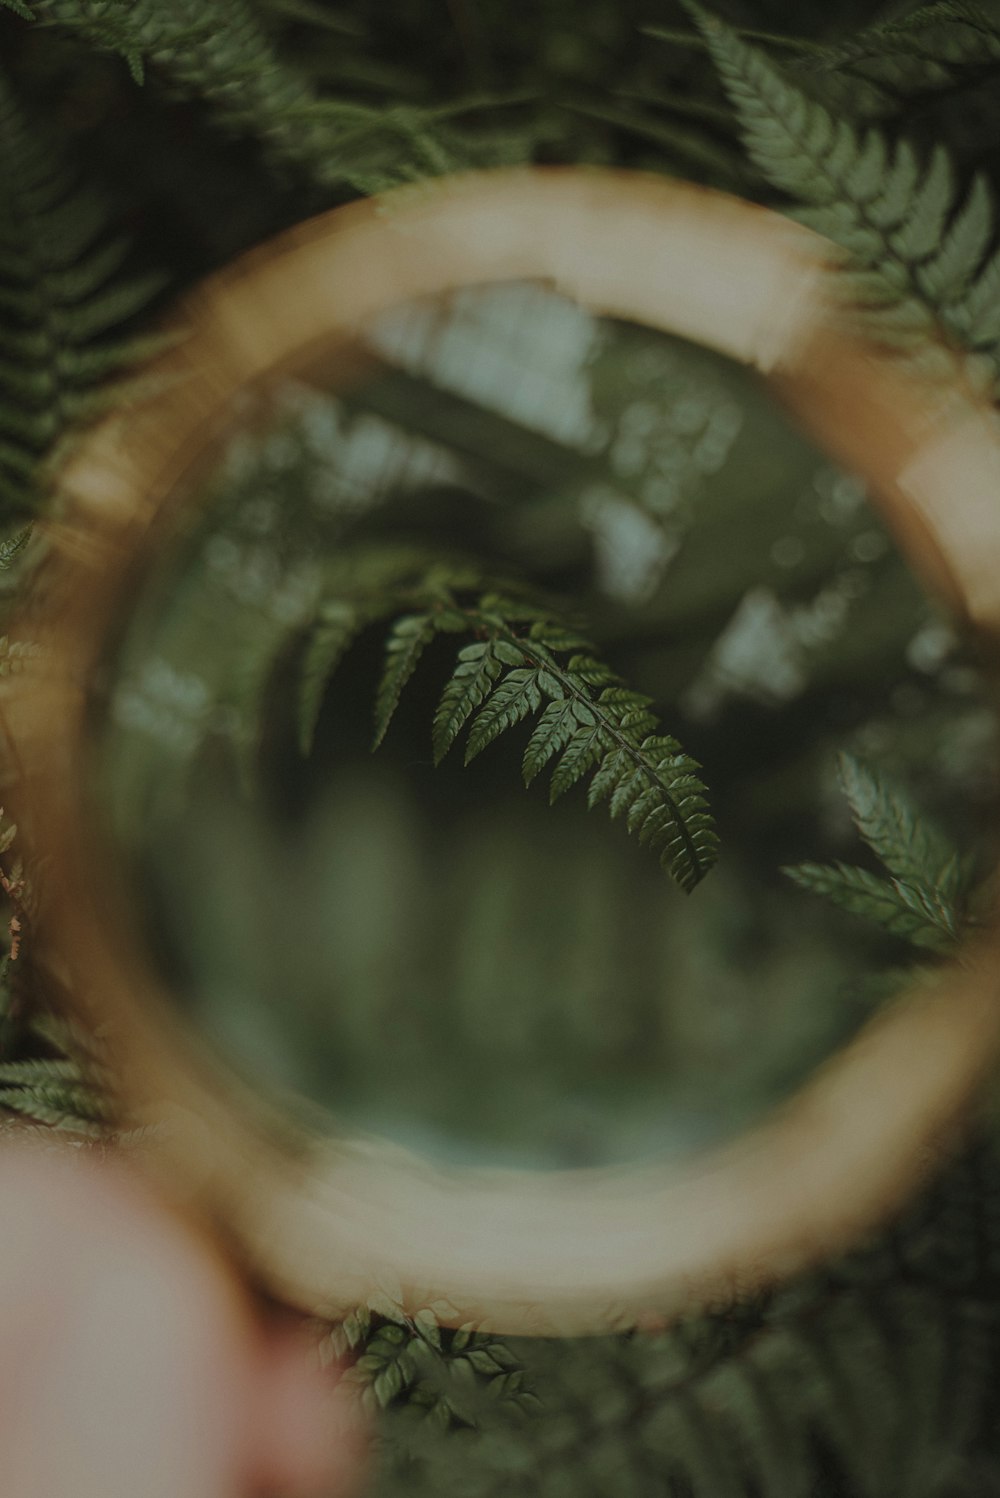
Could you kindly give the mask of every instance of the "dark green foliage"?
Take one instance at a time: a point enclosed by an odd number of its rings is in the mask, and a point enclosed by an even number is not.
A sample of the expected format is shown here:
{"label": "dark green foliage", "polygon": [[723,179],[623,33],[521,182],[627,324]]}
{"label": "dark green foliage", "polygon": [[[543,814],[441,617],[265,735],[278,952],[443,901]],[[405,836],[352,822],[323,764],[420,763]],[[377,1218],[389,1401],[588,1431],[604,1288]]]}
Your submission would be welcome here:
{"label": "dark green foliage", "polygon": [[0,1108],[38,1123],[79,1135],[103,1134],[108,1122],[108,1110],[103,1089],[83,1075],[77,1062],[67,1058],[62,1060],[32,1060],[0,1062]]}
{"label": "dark green foliage", "polygon": [[[4,959],[0,987],[3,997],[0,1013],[0,1112],[84,1138],[106,1137],[116,1113],[113,1104],[114,1082],[96,1041],[46,1011],[35,1011],[25,1007],[24,955],[13,947]],[[20,933],[23,940],[30,942],[30,933]]]}
{"label": "dark green foliage", "polygon": [[[457,564],[445,564],[418,548],[386,547],[351,551],[332,574],[329,585],[316,607],[298,669],[297,706],[298,743],[303,754],[310,753],[326,690],[345,653],[366,628],[389,617],[420,596],[422,590],[430,590],[441,604],[436,579],[443,565],[450,578],[464,584],[479,577],[478,570],[459,574]],[[410,633],[410,619],[422,617],[403,613],[396,620],[387,645],[388,660],[378,691],[375,746],[381,742],[404,686],[435,630],[417,623],[415,635]],[[273,662],[286,637],[282,634],[279,644],[269,644],[268,661]],[[439,628],[444,628],[440,605],[433,614]],[[250,711],[260,711],[255,703]]]}
{"label": "dark green foliage", "polygon": [[[43,131],[24,117],[5,78],[0,73],[0,156],[5,164],[0,187],[0,514],[15,519],[38,506],[40,464],[71,425],[97,414],[125,395],[123,383],[108,384],[156,346],[152,341],[120,336],[117,330],[147,304],[162,284],[162,277],[127,275],[128,240],[110,233],[110,213],[97,192],[79,183],[59,155],[45,144]],[[3,563],[8,565],[21,538],[4,542]]]}
{"label": "dark green foliage", "polygon": [[942,898],[953,899],[959,894],[960,870],[958,857],[944,836],[915,804],[902,786],[892,778],[878,773],[850,755],[842,754],[839,762],[840,780],[859,832],[867,844],[895,878],[912,886],[936,891]]}
{"label": "dark green foliage", "polygon": [[302,753],[308,753],[311,748],[326,687],[342,657],[360,630],[364,619],[355,603],[333,598],[321,605],[301,666],[299,694],[299,742]]}
{"label": "dark green foliage", "polygon": [[[522,1369],[525,1383],[546,1414],[499,1409],[476,1426],[453,1424],[445,1440],[410,1418],[415,1413],[397,1393],[382,1427],[379,1495],[458,1492],[482,1498],[616,1492],[701,1498],[959,1498],[995,1493],[999,1467],[982,1442],[992,1423],[992,1391],[998,1371],[995,1296],[1000,1268],[1000,1229],[995,1213],[998,1161],[995,1146],[981,1141],[934,1183],[886,1234],[836,1265],[800,1278],[782,1290],[684,1318],[669,1330],[566,1342],[519,1340],[493,1342],[489,1367],[501,1349]],[[361,1312],[333,1339],[337,1350],[357,1349],[366,1382],[421,1341],[424,1330],[398,1322],[385,1339],[385,1322]],[[437,1333],[446,1362],[451,1333]]]}
{"label": "dark green foliage", "polygon": [[373,1415],[383,1410],[405,1408],[432,1432],[478,1429],[499,1419],[535,1414],[540,1407],[536,1396],[525,1387],[525,1374],[520,1360],[506,1341],[479,1333],[471,1326],[452,1331],[439,1327],[434,1312],[428,1309],[413,1317],[390,1318],[375,1316],[363,1307],[333,1332],[329,1343],[331,1354],[349,1361],[351,1381],[359,1386],[362,1406]]}
{"label": "dark green foliage", "polygon": [[0,571],[6,571],[14,567],[17,561],[31,537],[31,526],[22,529],[0,541]]}
{"label": "dark green foliage", "polygon": [[[719,845],[696,764],[675,739],[658,733],[650,698],[626,688],[615,673],[595,657],[593,646],[558,620],[550,610],[523,597],[489,593],[467,601],[441,569],[426,584],[406,588],[410,601],[425,592],[425,608],[397,616],[389,632],[375,706],[375,748],[383,741],[404,690],[428,645],[439,634],[464,634],[478,637],[461,648],[434,715],[432,739],[436,764],[466,731],[466,765],[502,735],[535,714],[539,718],[524,752],[522,771],[526,787],[551,764],[550,802],[590,774],[589,807],[607,800],[612,818],[624,814],[628,830],[658,855],[662,866],[684,889],[691,890],[714,863]],[[336,598],[323,607],[306,652],[300,687],[300,737],[307,745],[315,722],[322,670],[332,670],[362,623],[389,611],[389,599],[359,606]]]}
{"label": "dark green foliage", "polygon": [[[996,229],[991,187],[979,176],[961,191],[946,147],[938,146],[927,156],[904,140],[895,143],[874,126],[861,130],[805,91],[776,61],[692,4],[739,120],[746,145],[765,180],[795,200],[800,218],[849,252],[851,271],[846,291],[862,311],[866,329],[895,346],[927,356],[927,339],[942,334],[962,356],[962,370],[976,385],[996,381],[1000,364],[1000,316],[996,295],[1000,282],[1000,254],[989,253]],[[946,360],[944,374],[955,373]]]}
{"label": "dark green foliage", "polygon": [[[944,339],[938,367],[988,390],[1000,369],[1000,272],[995,204],[999,31],[996,8],[949,0],[916,8],[731,4],[734,28],[698,10],[699,31],[668,12],[595,0],[552,0],[543,7],[383,0],[4,0],[0,29],[12,80],[0,92],[0,568],[18,572],[45,462],[68,429],[124,396],[115,386],[147,346],[131,334],[157,283],[133,273],[120,222],[179,283],[214,263],[182,205],[225,227],[226,254],[325,202],[468,165],[509,160],[593,161],[681,173],[776,203],[830,237],[844,254],[843,299],[876,337],[931,366],[930,336]],[[331,1339],[379,1420],[379,1494],[442,1498],[984,1498],[1000,1491],[995,1406],[999,1365],[1000,1183],[995,1140],[986,1136],[870,1244],[777,1292],[700,1310],[664,1332],[560,1342],[516,1342],[438,1327],[441,1305],[411,1318],[382,1301],[351,1316]],[[696,591],[679,599],[669,570],[649,612],[587,615],[594,647],[506,583],[507,566],[441,574],[428,589],[428,560],[386,560],[353,591],[333,566],[311,611],[281,620],[246,602],[242,675],[224,684],[249,756],[258,753],[269,686],[292,672],[301,745],[310,748],[328,689],[336,701],[346,654],[376,625],[389,630],[375,728],[393,752],[399,703],[432,675],[451,634],[457,657],[430,714],[433,756],[456,767],[520,731],[526,784],[547,773],[551,800],[585,781],[591,805],[602,800],[690,886],[716,855],[697,768],[607,664],[666,703],[679,700],[745,592],[761,582],[701,495],[684,518],[684,545],[709,535]],[[732,784],[761,781],[751,823],[764,864],[774,803],[815,831],[815,859],[791,871],[798,882],[931,953],[950,951],[969,923],[969,869],[893,776],[845,758],[841,777],[859,833],[886,874],[842,862],[821,842],[812,769],[821,692],[774,713],[771,759],[757,760],[759,724],[750,711],[696,726],[716,762],[732,756],[723,805],[734,820],[746,809]],[[0,1105],[13,1115],[96,1137],[115,1122],[111,1078],[85,1038],[47,1013],[9,827],[0,836],[10,927],[0,975]],[[913,644],[914,616],[880,562],[868,569],[862,646],[823,639],[822,688],[850,685],[851,706],[823,742],[877,713],[892,735],[879,763],[919,765],[961,795],[982,764],[967,747],[978,720],[960,686],[950,697],[930,674],[916,688],[955,732],[932,736],[929,714],[883,712],[883,676]],[[538,552],[543,582],[578,578],[556,506],[518,513]],[[819,548],[807,574],[770,575],[788,624],[835,566]],[[604,992],[598,921],[581,960],[595,968],[597,1031],[617,1008],[624,966]],[[721,931],[689,906],[696,980],[716,953]],[[769,520],[779,538],[800,500],[775,474]],[[26,670],[34,647],[5,633],[0,642],[0,677]],[[607,899],[608,913],[625,948],[628,911]],[[844,549],[871,533],[861,511]],[[657,523],[678,521],[659,489]],[[79,134],[78,171],[60,142]],[[803,901],[789,893],[789,939]],[[656,47],[638,28],[663,19]],[[193,165],[210,144],[205,179]]]}
{"label": "dark green foliage", "polygon": [[[387,103],[380,107],[320,94],[304,72],[284,61],[258,9],[244,0],[177,0],[166,7],[155,0],[31,0],[31,17],[80,35],[93,46],[118,52],[124,57],[136,83],[142,83],[149,71],[182,96],[205,101],[221,128],[234,136],[256,138],[269,163],[283,173],[327,191],[345,186],[368,192],[472,163],[478,152],[451,145],[455,135],[443,121],[451,111]],[[484,157],[504,156],[509,148],[502,134],[485,145]],[[458,113],[473,112],[492,101],[469,98],[458,105]]]}
{"label": "dark green foliage", "polygon": [[834,71],[846,73],[850,81],[865,80],[881,84],[886,96],[885,113],[927,94],[959,88],[995,74],[1000,64],[1000,28],[981,6],[961,0],[936,0],[890,20],[877,23],[844,40],[807,54],[800,62],[801,69],[823,75]]}
{"label": "dark green foliage", "polygon": [[959,933],[950,908],[921,886],[915,887],[899,880],[885,880],[859,867],[852,867],[839,862],[828,866],[804,863],[784,871],[800,886],[814,893],[825,896],[852,914],[863,916],[893,935],[939,952],[950,951]]}
{"label": "dark green foliage", "polygon": [[842,862],[826,865],[803,863],[783,871],[804,889],[826,897],[853,915],[862,916],[892,935],[938,953],[951,951],[961,931],[967,875],[956,852],[892,777],[878,773],[847,754],[840,756],[840,780],[860,835],[893,877],[888,879]]}

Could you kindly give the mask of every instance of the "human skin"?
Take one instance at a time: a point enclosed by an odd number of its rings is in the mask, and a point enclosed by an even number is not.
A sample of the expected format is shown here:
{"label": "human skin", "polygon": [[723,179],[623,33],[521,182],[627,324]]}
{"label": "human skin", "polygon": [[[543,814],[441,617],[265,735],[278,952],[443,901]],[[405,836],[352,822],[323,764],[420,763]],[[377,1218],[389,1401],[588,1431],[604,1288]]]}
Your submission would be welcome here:
{"label": "human skin", "polygon": [[312,1361],[302,1328],[259,1305],[210,1239],[161,1202],[143,1180],[124,1166],[21,1145],[0,1150],[0,1462],[4,1492],[22,1498],[336,1498],[356,1489],[364,1438],[349,1399]]}

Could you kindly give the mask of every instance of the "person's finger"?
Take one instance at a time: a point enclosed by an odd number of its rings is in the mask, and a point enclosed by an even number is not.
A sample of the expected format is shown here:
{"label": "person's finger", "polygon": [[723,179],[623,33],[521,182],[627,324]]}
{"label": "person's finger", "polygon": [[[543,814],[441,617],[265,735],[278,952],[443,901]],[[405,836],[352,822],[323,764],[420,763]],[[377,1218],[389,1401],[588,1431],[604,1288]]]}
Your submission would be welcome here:
{"label": "person's finger", "polygon": [[295,1348],[268,1333],[250,1299],[213,1247],[167,1210],[124,1171],[90,1168],[37,1152],[8,1151],[0,1160],[0,1187],[7,1210],[0,1222],[0,1449],[5,1491],[27,1498],[253,1498],[268,1487],[292,1496],[332,1492],[349,1459],[336,1449],[336,1419]]}
{"label": "person's finger", "polygon": [[365,1468],[366,1426],[353,1393],[340,1383],[337,1370],[321,1370],[312,1344],[302,1327],[290,1321],[272,1324],[266,1331],[264,1367],[257,1394],[260,1402],[258,1478],[262,1491],[314,1498],[355,1492]]}

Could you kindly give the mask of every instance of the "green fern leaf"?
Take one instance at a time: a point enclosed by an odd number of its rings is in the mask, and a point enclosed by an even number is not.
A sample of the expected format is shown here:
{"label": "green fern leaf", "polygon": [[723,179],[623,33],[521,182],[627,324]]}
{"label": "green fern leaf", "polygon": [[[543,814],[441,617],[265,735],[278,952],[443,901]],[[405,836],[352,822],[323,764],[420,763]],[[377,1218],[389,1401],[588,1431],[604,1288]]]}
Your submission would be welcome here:
{"label": "green fern leaf", "polygon": [[958,894],[959,861],[956,853],[944,837],[918,809],[901,786],[885,773],[878,774],[852,756],[843,753],[839,759],[840,780],[861,836],[894,877],[906,884],[933,890],[941,900],[950,904]]}
{"label": "green fern leaf", "polygon": [[[591,711],[591,723],[578,727],[555,767],[550,784],[550,805],[580,780],[601,758],[608,748],[607,731],[594,720],[594,716]],[[579,708],[575,715],[579,719]]]}
{"label": "green fern leaf", "polygon": [[334,599],[322,606],[317,625],[312,634],[301,664],[298,703],[298,737],[302,754],[311,752],[325,690],[342,657],[356,637],[363,623],[356,605],[347,601]]}
{"label": "green fern leaf", "polygon": [[37,1081],[25,1086],[0,1086],[0,1107],[54,1127],[86,1132],[97,1130],[106,1123],[107,1115],[106,1105],[96,1090],[85,1084]]}
{"label": "green fern leaf", "polygon": [[[592,782],[588,798],[591,807],[608,798],[613,819],[625,812],[628,829],[659,853],[661,862],[683,888],[690,890],[715,862],[719,844],[695,761],[683,753],[674,738],[647,735],[635,743],[620,744],[607,751]],[[643,710],[641,720],[644,724],[649,716]]]}
{"label": "green fern leaf", "polygon": [[[877,130],[871,128],[861,140],[860,149],[855,151],[852,158],[848,156],[846,137],[844,141],[845,161],[842,183],[845,194],[856,205],[867,205],[879,196],[886,173],[888,152],[885,140]],[[813,126],[814,135],[808,142],[815,152],[817,138],[834,129],[834,122],[822,111],[815,111]]]}
{"label": "green fern leaf", "polygon": [[[632,829],[659,854],[661,863],[685,889],[692,889],[717,856],[717,842],[695,763],[683,755],[674,739],[659,736],[650,698],[626,688],[577,632],[560,624],[543,605],[521,596],[485,595],[474,605],[457,602],[478,572],[450,572],[439,564],[420,580],[409,557],[409,579],[390,567],[376,605],[380,614],[388,613],[400,597],[425,606],[397,618],[387,638],[385,663],[377,695],[375,745],[379,744],[428,643],[437,633],[468,632],[481,636],[461,649],[434,713],[431,744],[437,764],[466,729],[465,764],[530,715],[540,713],[522,757],[522,776],[527,786],[554,760],[549,799],[553,801],[593,770],[595,776],[589,805],[611,795],[614,810],[648,792]],[[371,598],[341,599],[328,635],[317,635],[307,658],[308,692],[300,681],[300,729],[307,740],[331,665],[362,624],[377,618]],[[570,655],[569,664],[559,664],[558,655]]]}
{"label": "green fern leaf", "polygon": [[52,283],[59,293],[62,304],[69,306],[91,296],[98,290],[106,285],[127,260],[131,249],[130,241],[122,236],[114,236],[92,244],[77,257],[67,260],[61,247],[54,256],[48,250],[44,252],[45,261],[52,266]]}
{"label": "green fern leaf", "polygon": [[[766,180],[803,204],[798,216],[847,250],[862,278],[845,280],[846,294],[867,304],[866,327],[902,348],[920,346],[935,327],[954,342],[988,353],[995,369],[1000,367],[1000,326],[982,327],[982,317],[993,309],[1000,271],[995,258],[981,264],[994,230],[992,204],[984,184],[975,179],[958,210],[953,168],[944,147],[936,147],[925,170],[906,141],[891,148],[874,127],[859,133],[798,87],[772,59],[694,3],[687,3],[706,38],[721,79],[736,110],[747,149]],[[988,281],[989,295],[979,290]]]}
{"label": "green fern leaf", "polygon": [[35,507],[40,496],[42,461],[70,424],[108,407],[119,393],[101,385],[105,375],[148,353],[148,349],[106,336],[144,307],[163,284],[162,276],[113,279],[126,254],[127,242],[109,232],[109,214],[96,195],[77,184],[54,151],[46,146],[41,129],[28,123],[0,75],[0,153],[6,165],[0,188],[0,367],[0,430],[8,440],[0,456],[0,488],[10,509],[25,512]]}
{"label": "green fern leaf", "polygon": [[950,951],[959,936],[953,914],[930,890],[896,880],[888,881],[861,868],[837,862],[831,865],[803,864],[786,868],[782,871],[802,888],[827,898],[849,912],[872,921],[890,934],[907,940],[918,946],[942,953]]}
{"label": "green fern leaf", "polygon": [[155,295],[163,289],[165,282],[161,273],[150,273],[120,283],[76,306],[66,316],[66,324],[76,342],[82,342],[103,334],[125,322],[149,304]]}
{"label": "green fern leaf", "polygon": [[947,221],[956,197],[954,173],[947,151],[941,146],[936,146],[932,152],[929,167],[898,230],[890,235],[889,244],[906,264],[915,264],[927,258],[941,243]]}
{"label": "green fern leaf", "polygon": [[28,1086],[35,1083],[67,1083],[85,1086],[78,1064],[69,1058],[41,1058],[0,1062],[0,1085]]}
{"label": "green fern leaf", "polygon": [[34,0],[31,19],[75,32],[92,46],[120,53],[138,83],[148,65],[168,81],[176,93],[204,103],[227,134],[257,140],[267,161],[286,177],[292,175],[325,190],[347,184],[366,192],[455,169],[461,163],[448,148],[452,138],[431,108],[373,106],[319,96],[308,76],[288,63],[263,24],[256,7],[241,0],[136,0],[120,5],[101,0]]}
{"label": "green fern leaf", "polygon": [[985,264],[980,275],[962,298],[948,304],[948,316],[953,325],[973,346],[990,345],[1000,334],[1000,254],[994,254]]}
{"label": "green fern leaf", "polygon": [[621,796],[628,793],[622,791],[622,786],[637,769],[625,746],[612,749],[607,753],[592,780],[588,793],[588,806],[592,808],[613,796],[620,798],[610,815],[615,816],[619,814],[622,808]]}
{"label": "green fern leaf", "polygon": [[465,764],[469,763],[502,733],[511,728],[541,706],[542,692],[539,681],[540,671],[527,667],[518,667],[511,670],[493,690],[491,695],[472,720],[465,753]]}
{"label": "green fern leaf", "polygon": [[656,727],[656,720],[649,711],[653,699],[629,689],[619,684],[603,689],[598,698],[598,707],[620,730],[632,736],[650,734]]}
{"label": "green fern leaf", "polygon": [[[963,67],[979,69],[1000,58],[1000,32],[979,7],[950,0],[938,0],[893,20],[876,23],[844,41],[815,51],[806,57],[801,66],[822,71],[868,63],[875,65],[875,76],[893,84],[898,93],[947,86]],[[899,64],[914,63],[909,70]]]}
{"label": "green fern leaf", "polygon": [[141,366],[184,340],[184,332],[173,331],[148,334],[137,334],[126,339],[101,340],[84,346],[75,346],[70,357],[75,381],[85,387],[81,393],[69,392],[69,401],[93,400],[95,393],[92,387],[127,367],[139,367],[140,373],[101,388],[96,394],[105,407],[138,398],[157,389],[156,377],[141,372]]}
{"label": "green fern leaf", "polygon": [[896,147],[892,168],[883,182],[878,196],[868,205],[867,216],[879,231],[893,229],[904,221],[916,196],[921,177],[921,165],[914,149],[907,140],[901,140]]}
{"label": "green fern leaf", "polygon": [[499,637],[492,642],[492,652],[501,663],[517,668],[525,667],[526,657],[522,648],[512,640]]}
{"label": "green fern leaf", "polygon": [[397,707],[404,687],[414,672],[422,654],[436,632],[433,615],[429,613],[405,615],[395,622],[387,642],[385,663],[376,698],[373,747],[377,748],[382,741]]}
{"label": "green fern leaf", "polygon": [[681,1470],[691,1492],[709,1498],[746,1498],[747,1488],[743,1462],[729,1443],[719,1440],[717,1430],[698,1401],[696,1390],[681,1389],[673,1392],[673,1398],[662,1404],[647,1421],[646,1435],[651,1444]]}
{"label": "green fern leaf", "polygon": [[485,701],[502,669],[496,648],[497,641],[484,641],[465,646],[459,653],[457,666],[442,695],[433,720],[432,745],[435,764],[439,764],[474,711]]}
{"label": "green fern leaf", "polygon": [[[577,660],[583,659],[580,652],[593,650],[591,643],[576,632],[547,618],[536,618],[529,632],[529,640],[557,654],[570,654]],[[513,614],[508,614],[507,618],[514,618]]]}
{"label": "green fern leaf", "polygon": [[944,304],[965,292],[973,273],[978,270],[993,235],[995,219],[992,192],[985,178],[978,174],[973,180],[965,201],[943,239],[937,252],[927,265],[920,267],[917,273],[924,291],[937,304]]}
{"label": "green fern leaf", "polygon": [[522,775],[525,786],[529,786],[549,761],[564,749],[580,728],[579,720],[574,710],[576,705],[572,700],[553,700],[546,706],[526,748],[522,763]]}
{"label": "green fern leaf", "polygon": [[577,679],[592,687],[604,687],[619,683],[619,679],[606,664],[588,655],[575,653],[570,659],[567,670]]}

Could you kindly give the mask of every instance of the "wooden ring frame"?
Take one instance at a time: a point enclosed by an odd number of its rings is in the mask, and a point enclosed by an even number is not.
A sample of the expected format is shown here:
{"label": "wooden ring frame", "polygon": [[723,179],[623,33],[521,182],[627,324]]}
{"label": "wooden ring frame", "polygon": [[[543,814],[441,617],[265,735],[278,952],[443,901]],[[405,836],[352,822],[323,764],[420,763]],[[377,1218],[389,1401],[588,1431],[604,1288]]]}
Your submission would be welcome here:
{"label": "wooden ring frame", "polygon": [[44,664],[4,706],[26,782],[18,819],[46,866],[45,961],[115,1037],[123,1086],[140,1117],[160,1124],[152,1154],[167,1187],[214,1221],[271,1293],[324,1316],[367,1301],[510,1333],[585,1333],[654,1323],[696,1303],[775,1279],[841,1247],[901,1202],[962,1113],[1000,1048],[998,939],[991,934],[880,1015],[789,1102],[743,1138],[686,1165],[553,1173],[441,1170],[386,1146],[309,1137],[213,1067],[176,1018],[135,935],[92,865],[93,834],[78,767],[85,750],[87,678],[128,595],[127,580],[158,516],[191,501],[190,481],[234,424],[239,394],[278,375],[312,370],[372,316],[414,298],[481,282],[540,277],[591,310],[685,336],[757,368],[833,455],[866,478],[917,570],[978,631],[1000,630],[1000,440],[992,411],[959,384],[918,381],[840,330],[828,304],[830,246],[776,214],[718,194],[652,177],[576,168],[477,174],[336,210],[291,231],[202,284],[178,310],[186,337],[152,367],[154,393],[86,435],[62,471],[60,517],[51,523]]}

